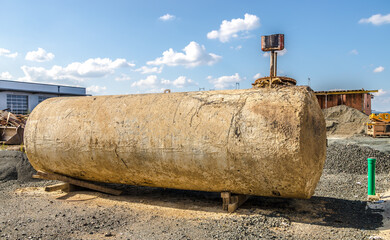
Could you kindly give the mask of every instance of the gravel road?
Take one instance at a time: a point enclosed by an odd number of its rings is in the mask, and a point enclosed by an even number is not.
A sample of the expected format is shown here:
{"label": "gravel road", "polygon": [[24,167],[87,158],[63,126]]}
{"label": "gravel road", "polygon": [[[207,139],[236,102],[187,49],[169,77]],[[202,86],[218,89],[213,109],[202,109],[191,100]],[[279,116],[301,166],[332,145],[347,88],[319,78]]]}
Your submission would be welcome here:
{"label": "gravel road", "polygon": [[310,200],[252,197],[232,215],[222,211],[222,202],[218,193],[214,193],[128,186],[118,186],[126,192],[121,196],[115,196],[89,191],[79,191],[70,193],[56,192],[45,192],[42,187],[56,183],[52,181],[4,180],[0,182],[0,239],[369,239],[377,234],[377,228],[381,226],[383,218],[380,211],[367,208],[366,199],[366,188],[367,180],[365,168],[360,165],[366,165],[365,154],[374,154],[383,159],[377,173],[377,192],[384,192],[390,188],[388,178],[389,166],[384,158],[388,155],[366,147],[344,144],[330,144],[328,148],[328,156],[324,171],[314,196]]}

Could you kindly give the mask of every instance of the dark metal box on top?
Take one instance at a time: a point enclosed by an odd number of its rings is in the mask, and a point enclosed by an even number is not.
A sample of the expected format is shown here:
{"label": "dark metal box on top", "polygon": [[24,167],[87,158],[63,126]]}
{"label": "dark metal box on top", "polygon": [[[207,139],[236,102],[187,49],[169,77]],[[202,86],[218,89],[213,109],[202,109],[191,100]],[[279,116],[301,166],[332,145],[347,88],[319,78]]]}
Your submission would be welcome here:
{"label": "dark metal box on top", "polygon": [[261,39],[261,45],[262,51],[279,51],[284,49],[284,34],[272,34],[274,35],[262,36]]}

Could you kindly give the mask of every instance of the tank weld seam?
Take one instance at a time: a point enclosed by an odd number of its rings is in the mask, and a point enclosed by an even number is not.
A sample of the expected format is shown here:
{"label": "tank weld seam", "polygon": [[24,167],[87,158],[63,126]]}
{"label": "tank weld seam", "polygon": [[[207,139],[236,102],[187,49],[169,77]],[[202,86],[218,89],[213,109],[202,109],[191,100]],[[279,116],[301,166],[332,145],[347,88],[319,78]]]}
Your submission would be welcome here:
{"label": "tank weld seam", "polygon": [[184,98],[181,98],[176,108],[173,119],[173,123],[175,123],[175,120],[178,109],[183,99]]}
{"label": "tank weld seam", "polygon": [[114,152],[117,158],[121,160],[122,162],[126,167],[127,169],[128,167],[124,160],[120,157],[119,156],[117,152],[117,147],[115,147],[114,150]]}
{"label": "tank weld seam", "polygon": [[[234,121],[237,125],[237,121],[235,121],[236,117],[238,117],[241,113],[243,109],[246,104],[247,100],[248,97],[246,97],[240,107],[237,112],[233,114],[231,120],[230,125],[228,131],[226,142],[226,144],[228,144],[231,130],[233,125],[233,123]],[[242,97],[240,97],[239,102],[241,98]]]}
{"label": "tank weld seam", "polygon": [[192,124],[194,116],[197,115],[203,106],[207,104],[205,103],[204,103],[200,104],[200,105],[192,116],[190,122],[190,127],[192,127]]}
{"label": "tank weld seam", "polygon": [[73,111],[74,110],[70,110],[70,112],[63,118],[67,118]]}
{"label": "tank weld seam", "polygon": [[200,105],[195,112],[191,117],[190,123],[190,127],[192,127],[192,125],[193,119],[195,115],[199,114],[200,111],[203,106],[210,105],[218,103],[217,101],[209,101],[201,99],[197,99],[202,103]]}

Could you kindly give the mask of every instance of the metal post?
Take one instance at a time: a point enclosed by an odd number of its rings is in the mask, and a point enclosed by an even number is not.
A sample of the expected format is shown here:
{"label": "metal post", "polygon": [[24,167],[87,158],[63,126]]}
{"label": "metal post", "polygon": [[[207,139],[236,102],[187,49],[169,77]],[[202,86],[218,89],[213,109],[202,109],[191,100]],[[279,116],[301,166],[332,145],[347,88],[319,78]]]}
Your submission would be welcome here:
{"label": "metal post", "polygon": [[329,95],[325,95],[325,110],[327,107],[327,96]]}
{"label": "metal post", "polygon": [[375,175],[376,159],[374,158],[368,158],[368,193],[369,196],[376,195],[375,190]]}
{"label": "metal post", "polygon": [[275,76],[276,78],[277,74],[277,52],[274,52],[275,56],[274,54],[274,69],[273,76]]}
{"label": "metal post", "polygon": [[272,80],[272,77],[274,77],[274,62],[275,64],[274,57],[274,51],[271,51],[270,54],[270,76]]}

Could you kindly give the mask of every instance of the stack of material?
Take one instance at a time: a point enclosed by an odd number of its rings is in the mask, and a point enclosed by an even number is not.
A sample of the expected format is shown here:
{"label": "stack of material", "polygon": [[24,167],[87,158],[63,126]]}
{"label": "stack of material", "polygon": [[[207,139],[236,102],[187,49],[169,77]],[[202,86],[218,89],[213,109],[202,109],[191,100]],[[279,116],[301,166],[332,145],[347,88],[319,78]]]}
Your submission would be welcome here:
{"label": "stack of material", "polygon": [[371,114],[369,117],[371,121],[370,123],[367,123],[367,134],[374,137],[379,136],[390,136],[390,114],[388,113],[381,113],[377,114]]}
{"label": "stack of material", "polygon": [[358,134],[363,134],[365,131],[365,125],[369,120],[369,116],[365,114],[354,108],[349,107],[344,105],[339,105],[331,108],[323,109],[324,116],[326,121],[327,133],[328,136],[352,136]]}
{"label": "stack of material", "polygon": [[17,127],[21,126],[24,127],[28,117],[28,115],[16,115],[10,112],[2,110],[0,110],[0,125],[3,126],[8,126]]}
{"label": "stack of material", "polygon": [[0,143],[1,143],[9,145],[22,144],[23,142],[23,137],[24,129],[28,116],[26,115],[17,115],[13,114],[10,112],[2,110],[0,110]]}

